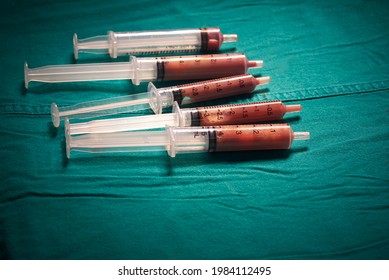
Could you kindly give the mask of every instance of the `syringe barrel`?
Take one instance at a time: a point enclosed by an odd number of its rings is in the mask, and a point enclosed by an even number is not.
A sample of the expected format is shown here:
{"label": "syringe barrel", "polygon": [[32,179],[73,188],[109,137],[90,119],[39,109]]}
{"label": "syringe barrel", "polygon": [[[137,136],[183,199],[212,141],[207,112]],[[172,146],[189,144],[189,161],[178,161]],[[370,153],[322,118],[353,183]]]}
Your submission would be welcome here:
{"label": "syringe barrel", "polygon": [[[232,104],[212,106],[183,109],[180,110],[190,124],[189,126],[208,126],[217,125],[240,124],[246,124],[273,121],[282,119],[286,112],[286,106],[280,101],[270,101],[266,102],[255,102],[240,104]],[[301,106],[296,104],[296,111],[301,110]]]}
{"label": "syringe barrel", "polygon": [[231,53],[229,54],[218,54],[204,55],[188,56],[166,57],[160,60],[158,67],[158,80],[197,80],[206,78],[209,79],[242,74],[246,73],[249,67],[259,67],[252,62],[249,62],[246,56],[241,53]]}
{"label": "syringe barrel", "polygon": [[[245,74],[250,67],[262,67],[262,61],[249,61],[245,55],[240,53],[232,53],[230,54],[193,55],[185,56],[177,56],[149,58],[137,58],[138,63],[150,65],[150,70],[151,68],[156,72],[154,80],[161,81],[199,80],[211,79],[236,75]],[[136,84],[140,82],[148,80],[143,78],[139,78],[132,81]],[[156,66],[151,66],[152,63]]]}
{"label": "syringe barrel", "polygon": [[[169,139],[168,154],[172,157],[179,153],[204,152],[244,151],[257,150],[266,150],[289,149],[293,141],[295,134],[288,124],[252,124],[250,125],[234,125],[207,127],[195,127],[179,128],[168,127],[169,133]],[[302,133],[296,133],[296,140],[305,140],[309,139],[309,133],[306,132]]]}
{"label": "syringe barrel", "polygon": [[233,42],[237,40],[237,35],[233,34],[223,35],[218,27],[210,28],[188,29],[168,30],[145,31],[131,32],[117,32],[109,31],[107,36],[99,36],[78,40],[76,34],[73,39],[75,59],[78,59],[78,52],[95,53],[108,53],[113,59],[120,55],[133,54],[168,53],[181,52],[211,52],[219,50],[223,41],[228,42]]}
{"label": "syringe barrel", "polygon": [[252,125],[230,126],[219,127],[215,127],[214,131],[212,135],[214,138],[210,139],[209,152],[236,151],[261,150],[290,149],[293,139],[293,132],[289,125],[289,124],[256,124]]}

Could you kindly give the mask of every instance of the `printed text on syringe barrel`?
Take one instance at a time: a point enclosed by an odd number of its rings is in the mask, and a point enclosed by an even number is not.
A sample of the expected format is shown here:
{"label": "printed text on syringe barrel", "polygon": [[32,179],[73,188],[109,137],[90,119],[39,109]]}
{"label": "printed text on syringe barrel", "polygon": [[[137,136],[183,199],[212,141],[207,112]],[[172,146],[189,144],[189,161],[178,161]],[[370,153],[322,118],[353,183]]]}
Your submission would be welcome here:
{"label": "printed text on syringe barrel", "polygon": [[171,88],[174,95],[174,101],[176,101],[180,104],[186,104],[207,101],[211,99],[216,99],[248,93],[252,93],[259,82],[252,76],[247,74],[243,74],[245,75],[240,75],[226,78],[222,78],[209,81],[205,82],[199,82],[177,86]]}
{"label": "printed text on syringe barrel", "polygon": [[293,140],[293,132],[289,125],[289,124],[254,124],[250,125],[231,125],[223,126],[203,127],[193,132],[193,138],[204,137],[208,140],[208,152],[238,151],[261,150],[289,149]]}
{"label": "printed text on syringe barrel", "polygon": [[208,126],[217,125],[240,124],[246,124],[251,123],[272,121],[277,120],[281,120],[286,113],[285,106],[281,101],[268,101],[266,102],[260,102],[241,104],[232,104],[213,106],[190,108],[191,120],[191,126]]}

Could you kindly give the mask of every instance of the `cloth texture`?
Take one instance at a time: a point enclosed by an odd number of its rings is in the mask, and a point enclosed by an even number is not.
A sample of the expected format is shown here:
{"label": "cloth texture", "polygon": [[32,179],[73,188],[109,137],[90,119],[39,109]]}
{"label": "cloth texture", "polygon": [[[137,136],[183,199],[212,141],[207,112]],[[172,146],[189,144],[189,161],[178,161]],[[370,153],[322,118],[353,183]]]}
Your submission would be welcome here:
{"label": "cloth texture", "polygon": [[[0,118],[0,258],[5,259],[389,259],[389,1],[332,0],[324,1],[261,0],[249,1],[83,1],[16,0],[0,2],[1,47]],[[225,34],[239,34],[239,42],[222,45],[222,52],[244,52],[250,60],[264,59],[264,68],[249,70],[256,76],[271,76],[271,83],[253,95],[230,98],[196,105],[281,100],[288,104],[302,104],[302,112],[284,118],[295,131],[310,131],[310,141],[296,141],[288,151],[269,151],[191,154],[180,154],[174,159],[163,153],[88,155],[66,160],[63,125],[56,130],[51,123],[50,104],[55,101],[60,107],[86,101],[145,92],[148,83],[135,86],[128,81],[111,81],[47,84],[32,83],[28,90],[24,89],[23,65],[26,60],[31,68],[47,65],[115,61],[106,56],[81,55],[76,63],[73,58],[72,36],[75,31],[80,39],[105,34],[108,30],[129,31],[210,27],[218,26]],[[178,84],[183,82],[157,82],[157,87]],[[126,61],[129,57],[121,57],[116,61]]]}

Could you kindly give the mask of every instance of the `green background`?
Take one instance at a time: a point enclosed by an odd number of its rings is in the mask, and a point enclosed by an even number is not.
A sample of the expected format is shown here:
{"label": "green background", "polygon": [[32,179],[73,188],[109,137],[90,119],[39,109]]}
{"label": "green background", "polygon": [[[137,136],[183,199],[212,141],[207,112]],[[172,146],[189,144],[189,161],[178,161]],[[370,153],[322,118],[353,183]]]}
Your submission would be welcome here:
{"label": "green background", "polygon": [[[0,60],[0,257],[6,259],[389,259],[389,253],[389,35],[388,1],[160,1],[0,1],[1,53]],[[27,92],[23,84],[23,64],[26,60],[32,68],[45,65],[74,63],[72,55],[72,38],[74,31],[81,38],[105,34],[107,30],[124,31],[207,27],[219,26],[224,33],[238,33],[238,43],[225,45],[222,50],[243,52],[251,59],[264,59],[264,68],[250,71],[253,75],[270,75],[272,80],[266,91],[250,96],[206,103],[219,104],[281,99],[288,104],[302,104],[303,112],[286,118],[295,131],[311,131],[311,140],[296,142],[290,151],[277,151],[180,155],[171,159],[164,153],[82,156],[69,160],[65,158],[63,128],[55,129],[50,120],[50,103],[55,102],[61,106],[91,100],[142,92],[146,90],[146,84],[137,87],[126,81],[59,84],[32,84]],[[81,56],[78,63],[110,61],[108,57]],[[179,83],[156,83],[161,86]]]}

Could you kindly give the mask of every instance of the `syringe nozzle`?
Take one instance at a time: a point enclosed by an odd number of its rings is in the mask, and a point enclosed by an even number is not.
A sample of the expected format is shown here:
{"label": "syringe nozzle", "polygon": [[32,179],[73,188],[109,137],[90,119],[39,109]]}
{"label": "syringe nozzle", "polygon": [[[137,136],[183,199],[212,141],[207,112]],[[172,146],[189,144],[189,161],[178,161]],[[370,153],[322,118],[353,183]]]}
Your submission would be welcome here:
{"label": "syringe nozzle", "polygon": [[293,140],[309,140],[310,138],[310,132],[294,132],[293,135]]}
{"label": "syringe nozzle", "polygon": [[285,106],[286,110],[286,112],[300,112],[302,110],[302,106],[299,104],[294,104],[292,105],[287,105]]}
{"label": "syringe nozzle", "polygon": [[263,77],[255,78],[257,82],[257,85],[264,84],[269,84],[270,82],[270,76],[267,76]]}
{"label": "syringe nozzle", "polygon": [[238,39],[238,35],[236,34],[224,34],[223,37],[223,42],[236,42]]}
{"label": "syringe nozzle", "polygon": [[252,61],[248,61],[248,68],[262,68],[264,63],[263,60],[250,60]]}

